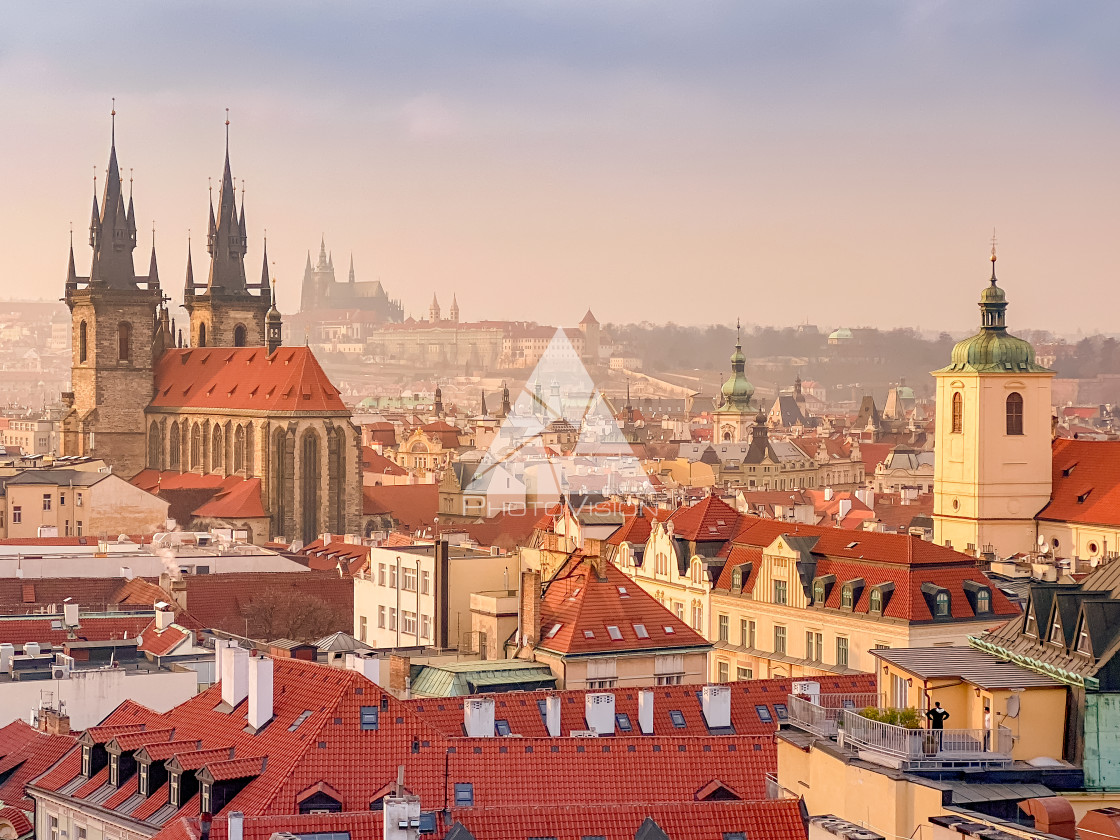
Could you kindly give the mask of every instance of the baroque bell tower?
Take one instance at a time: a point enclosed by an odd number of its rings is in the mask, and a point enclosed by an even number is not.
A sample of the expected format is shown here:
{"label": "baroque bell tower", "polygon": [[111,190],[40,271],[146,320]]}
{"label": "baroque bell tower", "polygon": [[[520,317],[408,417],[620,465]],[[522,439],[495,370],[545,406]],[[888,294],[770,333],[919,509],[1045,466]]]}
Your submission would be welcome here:
{"label": "baroque bell tower", "polygon": [[934,372],[936,391],[934,510],[934,541],[968,553],[992,553],[1001,557],[1032,550],[1037,536],[1036,514],[1049,502],[1052,486],[1052,371],[1038,364],[1032,344],[1008,333],[1006,323],[1007,296],[996,280],[996,254],[993,242],[991,277],[980,298],[981,324],[979,333],[955,344],[949,365]]}
{"label": "baroque bell tower", "polygon": [[137,276],[132,255],[138,242],[131,176],[127,206],[115,148],[115,106],[110,154],[100,206],[94,194],[89,241],[93,253],[89,277],[77,276],[72,239],[64,298],[72,316],[72,390],[62,396],[68,409],[62,420],[61,454],[101,457],[117,472],[129,478],[145,467],[145,409],[153,394],[153,362],[171,344],[159,281],[153,240],[148,276]]}
{"label": "baroque bell tower", "polygon": [[265,346],[266,342],[266,314],[272,304],[266,253],[260,283],[247,282],[245,263],[247,240],[244,195],[238,212],[229,156],[229,121],[227,108],[226,131],[226,150],[217,215],[211,199],[207,241],[211,262],[208,280],[204,287],[195,283],[193,273],[189,266],[184,292],[184,305],[190,316],[190,342],[193,347]]}

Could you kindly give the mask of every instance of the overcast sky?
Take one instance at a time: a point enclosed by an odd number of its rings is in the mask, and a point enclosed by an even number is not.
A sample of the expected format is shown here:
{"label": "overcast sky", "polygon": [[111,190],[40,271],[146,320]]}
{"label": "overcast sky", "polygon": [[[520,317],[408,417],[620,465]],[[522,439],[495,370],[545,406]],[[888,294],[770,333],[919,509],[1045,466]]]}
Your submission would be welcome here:
{"label": "overcast sky", "polygon": [[71,221],[80,274],[89,267],[88,224],[94,166],[102,174],[108,157],[110,97],[117,97],[117,148],[123,172],[133,168],[143,273],[154,220],[161,279],[176,298],[181,297],[188,229],[193,229],[195,270],[206,263],[207,178],[221,176],[225,107],[230,108],[233,175],[246,182],[251,272],[258,273],[265,228],[285,311],[296,309],[306,253],[324,235],[342,277],[352,251],[359,280],[379,278],[410,314],[425,314],[434,291],[445,307],[456,292],[464,318],[521,318],[572,325],[590,305],[601,321],[731,322],[966,329],[974,325],[994,225],[1012,327],[1114,330],[1117,305],[1120,149],[1120,5],[1113,2],[725,2],[698,0],[293,3],[89,2],[8,4],[0,34],[0,90],[6,187],[0,207],[0,295],[51,298],[62,294]]}

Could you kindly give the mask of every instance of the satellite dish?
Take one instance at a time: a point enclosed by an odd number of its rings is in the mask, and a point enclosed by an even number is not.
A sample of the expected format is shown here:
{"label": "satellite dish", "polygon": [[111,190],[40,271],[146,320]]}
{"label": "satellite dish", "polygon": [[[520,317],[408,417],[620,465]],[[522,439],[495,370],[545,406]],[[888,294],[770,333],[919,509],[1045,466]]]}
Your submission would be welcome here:
{"label": "satellite dish", "polygon": [[1046,546],[1047,542],[1046,536],[1044,534],[1040,534],[1038,538],[1038,545],[1043,548]]}

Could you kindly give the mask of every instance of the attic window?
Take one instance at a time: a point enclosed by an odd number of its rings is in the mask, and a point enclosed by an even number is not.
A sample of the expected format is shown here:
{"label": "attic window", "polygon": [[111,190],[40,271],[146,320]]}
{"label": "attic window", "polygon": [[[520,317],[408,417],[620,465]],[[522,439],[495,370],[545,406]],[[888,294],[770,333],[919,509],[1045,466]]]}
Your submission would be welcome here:
{"label": "attic window", "polygon": [[562,625],[560,623],[556,623],[551,626],[546,635],[546,638],[553,638],[560,629]]}
{"label": "attic window", "polygon": [[617,586],[620,598],[628,598],[629,596],[626,586]]}
{"label": "attic window", "polygon": [[379,709],[375,706],[362,706],[360,709],[360,726],[362,730],[377,730],[379,721]]}
{"label": "attic window", "polygon": [[618,626],[612,625],[607,625],[608,634],[612,640],[622,640],[623,636]]}
{"label": "attic window", "polygon": [[717,521],[717,525],[721,527],[725,526],[725,521],[721,519],[720,519],[718,520]]}
{"label": "attic window", "polygon": [[1076,467],[1078,462],[1074,462],[1062,470],[1062,476],[1066,477],[1070,476]]}
{"label": "attic window", "polygon": [[670,710],[669,714],[673,725],[676,728],[686,728],[686,722],[683,713],[679,710]]}
{"label": "attic window", "polygon": [[311,716],[312,712],[311,710],[305,710],[297,717],[288,729],[289,732],[295,732],[301,725],[305,721]]}
{"label": "attic window", "polygon": [[616,721],[618,728],[621,732],[632,732],[632,725],[627,713],[619,712],[621,713],[616,713]]}
{"label": "attic window", "polygon": [[1037,623],[1034,614],[1028,609],[1024,630],[1025,635],[1037,638]]}
{"label": "attic window", "polygon": [[846,549],[850,550],[855,548],[859,545],[858,541],[855,541],[851,542],[846,545]]}
{"label": "attic window", "polygon": [[1092,649],[1089,634],[1083,622],[1078,636],[1077,652],[1091,656],[1092,656]]}
{"label": "attic window", "polygon": [[637,638],[642,639],[648,639],[649,635],[645,625],[640,623],[635,623],[633,626]]}
{"label": "attic window", "polygon": [[768,707],[762,703],[755,706],[756,712],[761,722],[765,723],[769,723],[773,722],[773,717]]}
{"label": "attic window", "polygon": [[503,719],[495,720],[495,731],[498,736],[507,737],[511,734],[511,729],[508,720]]}
{"label": "attic window", "polygon": [[670,625],[664,626],[664,633],[671,635],[675,633],[674,627]]}
{"label": "attic window", "polygon": [[587,639],[594,639],[595,635],[593,631],[589,629],[583,631],[583,636]]}
{"label": "attic window", "polygon": [[714,535],[718,534],[718,529],[714,526],[709,526],[708,530],[710,534]]}
{"label": "attic window", "polygon": [[1056,612],[1055,614],[1055,618],[1051,627],[1049,642],[1060,646],[1064,646],[1064,638],[1061,624]]}
{"label": "attic window", "polygon": [[1077,496],[1077,500],[1078,504],[1083,504],[1092,492],[1092,487]]}
{"label": "attic window", "polygon": [[473,791],[473,783],[456,783],[454,787],[454,804],[458,807],[473,807],[474,802]]}

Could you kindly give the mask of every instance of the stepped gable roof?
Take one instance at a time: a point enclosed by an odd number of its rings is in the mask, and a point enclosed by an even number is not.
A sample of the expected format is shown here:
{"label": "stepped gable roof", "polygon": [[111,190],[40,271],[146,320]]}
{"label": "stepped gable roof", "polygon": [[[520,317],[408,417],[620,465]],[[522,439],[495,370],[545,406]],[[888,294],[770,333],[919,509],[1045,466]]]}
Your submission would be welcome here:
{"label": "stepped gable roof", "polygon": [[0,616],[0,643],[9,643],[18,647],[28,642],[36,642],[61,645],[70,640],[106,641],[110,640],[133,639],[151,622],[151,612],[146,615],[102,616],[79,615],[79,626],[73,629],[74,637],[70,636],[68,630],[61,627],[58,614],[32,618],[24,616],[13,618]]}
{"label": "stepped gable roof", "polygon": [[201,518],[220,519],[239,519],[262,518],[267,516],[261,500],[261,482],[259,478],[244,478],[231,475],[223,484],[223,488],[212,498],[193,512],[193,516]]}
{"label": "stepped gable roof", "polygon": [[741,514],[717,496],[710,495],[701,501],[687,508],[680,508],[667,519],[673,524],[673,533],[675,538],[682,538],[697,542],[713,541],[718,542],[726,541],[736,534]]}
{"label": "stepped gable roof", "polygon": [[[616,715],[626,715],[635,735],[640,734],[638,718],[638,698],[641,688],[617,688],[604,690],[519,691],[495,694],[495,719],[508,721],[511,734],[529,738],[543,738],[549,735],[541,707],[547,697],[560,697],[561,734],[587,729],[585,714],[585,698],[587,694],[609,693],[614,695]],[[789,678],[731,682],[731,723],[737,735],[773,735],[782,720],[774,704],[785,704],[792,687]],[[649,686],[654,693],[654,735],[713,737],[705,721],[697,685]],[[405,701],[406,707],[448,736],[462,735],[463,731],[465,696],[442,698],[425,698]],[[823,693],[870,693],[875,691],[875,678],[873,674],[824,675],[818,678]],[[669,711],[680,711],[684,722],[683,727],[674,724]],[[772,720],[764,721],[759,715],[757,706],[766,706]],[[628,735],[616,724],[615,735],[620,737]]]}
{"label": "stepped gable roof", "polygon": [[[567,655],[588,655],[639,650],[695,648],[707,649],[711,644],[614,566],[603,561],[601,578],[592,567],[591,559],[574,556],[548,585],[541,602],[541,626],[539,647]],[[619,638],[612,638],[611,627]]]}
{"label": "stepped gable roof", "polygon": [[26,795],[26,785],[49,768],[73,747],[76,742],[75,735],[51,735],[35,729],[22,720],[18,719],[0,729],[0,801],[13,808],[32,812],[35,803]]}
{"label": "stepped gable roof", "polygon": [[348,417],[350,413],[309,347],[279,347],[271,356],[263,347],[234,348],[212,347],[167,350],[157,364],[155,374],[155,395],[149,405],[154,408],[194,408],[215,411],[243,410],[266,414],[272,412],[344,412]]}
{"label": "stepped gable roof", "polygon": [[1120,441],[1107,441],[1060,438],[1052,442],[1052,491],[1050,501],[1036,517],[1041,520],[1110,526],[1120,526]]}
{"label": "stepped gable roof", "polygon": [[433,483],[428,484],[363,486],[363,515],[389,514],[404,528],[410,531],[427,529],[435,526],[435,519],[438,514],[438,485]]}

